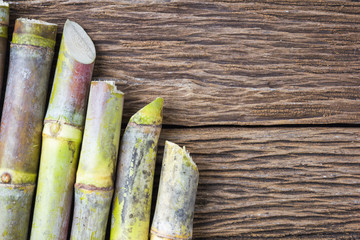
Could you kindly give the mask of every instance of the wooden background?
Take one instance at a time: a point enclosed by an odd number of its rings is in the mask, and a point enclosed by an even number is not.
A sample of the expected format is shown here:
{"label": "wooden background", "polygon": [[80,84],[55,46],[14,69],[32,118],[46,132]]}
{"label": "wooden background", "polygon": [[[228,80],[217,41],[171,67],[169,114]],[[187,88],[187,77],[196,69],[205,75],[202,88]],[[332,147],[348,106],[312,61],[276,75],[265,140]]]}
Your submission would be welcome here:
{"label": "wooden background", "polygon": [[158,178],[165,139],[187,146],[200,170],[200,182],[198,190],[194,228],[194,239],[360,239],[360,134],[358,126],[360,119],[359,103],[360,91],[360,1],[286,0],[273,1],[207,0],[158,1],[39,0],[35,1],[11,1],[11,34],[16,17],[36,18],[59,24],[58,47],[64,22],[68,18],[82,24],[96,44],[97,56],[94,78],[117,79],[118,86],[125,94],[124,123],[141,107],[159,96],[165,97],[164,123],[159,150],[156,182]]}

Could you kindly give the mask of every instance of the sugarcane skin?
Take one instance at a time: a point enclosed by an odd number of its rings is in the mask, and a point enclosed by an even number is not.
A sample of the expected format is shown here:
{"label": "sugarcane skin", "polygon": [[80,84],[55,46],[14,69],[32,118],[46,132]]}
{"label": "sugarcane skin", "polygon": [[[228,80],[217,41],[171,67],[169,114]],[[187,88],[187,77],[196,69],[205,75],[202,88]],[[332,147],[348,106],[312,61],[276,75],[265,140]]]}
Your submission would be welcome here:
{"label": "sugarcane skin", "polygon": [[108,190],[104,189],[103,190],[95,189],[93,190],[84,188],[87,186],[75,185],[75,201],[74,214],[71,233],[71,240],[81,240],[86,239],[97,240],[101,240],[105,239],[106,231],[106,226],[108,219],[114,189],[112,188]]}
{"label": "sugarcane skin", "polygon": [[83,64],[78,62],[72,58],[65,43],[64,38],[62,38],[55,74],[55,77],[53,85],[48,108],[45,119],[48,120],[60,121],[72,125],[82,127],[84,126],[85,118],[85,114],[90,86],[90,82],[92,75],[94,64],[94,62],[90,64]]}
{"label": "sugarcane skin", "polygon": [[[46,122],[43,131],[43,143],[41,155],[39,176],[35,204],[34,217],[31,234],[31,239],[35,240],[42,239],[66,239],[67,235],[67,228],[69,223],[70,209],[66,206],[72,201],[73,183],[75,179],[75,174],[82,136],[82,131],[76,127],[56,122]],[[59,184],[59,179],[66,182]]]}
{"label": "sugarcane skin", "polygon": [[9,6],[10,5],[2,3],[4,4],[0,7],[0,94],[1,92],[3,83],[4,75],[5,64],[6,60],[8,32],[9,18]]}
{"label": "sugarcane skin", "polygon": [[33,34],[18,34],[14,33],[13,36],[13,43],[25,44],[42,47],[47,48],[54,48],[54,47],[56,43],[54,40],[52,40]]}
{"label": "sugarcane skin", "polygon": [[14,30],[12,42],[16,44],[30,45],[39,47],[53,49],[55,45],[57,29],[57,24],[45,24],[41,21],[35,21],[23,18],[18,18],[16,22]]}
{"label": "sugarcane skin", "polygon": [[110,239],[113,240],[121,239],[128,240],[148,240],[152,191],[156,157],[157,146],[161,128],[163,98],[160,97],[137,112],[130,120],[123,137],[121,145],[118,170],[118,174],[112,212]]}
{"label": "sugarcane skin", "polygon": [[123,103],[124,99],[123,93],[117,90],[114,83],[110,84],[106,82],[97,82],[93,81],[91,84],[91,88],[89,100],[89,104],[87,112],[87,116],[80,159],[76,180],[77,184],[82,184],[94,186],[98,188],[108,188],[114,186],[114,174],[116,167],[119,146],[121,127]]}
{"label": "sugarcane skin", "polygon": [[7,5],[8,6],[2,5],[4,6],[0,6],[0,37],[7,39],[8,38],[8,34],[9,16],[9,6]]}
{"label": "sugarcane skin", "polygon": [[7,4],[8,5],[4,5],[0,6],[0,24],[5,25],[9,25],[9,5]]}
{"label": "sugarcane skin", "polygon": [[[38,164],[40,148],[42,122],[44,115],[47,87],[54,51],[50,48],[43,48],[38,46],[17,44],[13,42],[11,46],[7,87],[1,124],[0,145],[0,169],[1,181],[7,184],[0,184],[0,234],[2,240],[18,240],[27,238],[28,228],[31,208],[35,186]],[[8,19],[3,18],[4,9],[0,6],[0,18],[1,24],[8,24]],[[1,37],[1,45],[7,40]],[[55,30],[55,36],[57,25],[52,25]],[[1,25],[2,34],[5,26]],[[31,30],[32,26],[30,25],[27,30]],[[15,27],[19,24],[17,19]],[[6,50],[5,46],[1,51]],[[5,56],[4,52],[1,59]]]}
{"label": "sugarcane skin", "polygon": [[106,233],[106,229],[114,188],[113,178],[116,165],[120,137],[123,103],[123,93],[117,90],[114,82],[98,82],[92,81],[91,87],[82,147],[75,187],[75,201],[74,214],[71,233],[71,240],[83,239],[104,240]]}
{"label": "sugarcane skin", "polygon": [[166,141],[165,146],[163,162],[160,179],[158,195],[154,217],[151,229],[151,239],[171,239],[175,240],[180,239],[192,239],[192,228],[196,194],[199,176],[199,173],[197,167],[186,150],[173,143]]}
{"label": "sugarcane skin", "polygon": [[0,25],[0,37],[3,38],[7,39],[8,33],[8,26],[6,26]]}
{"label": "sugarcane skin", "polygon": [[[47,92],[47,85],[50,72],[53,54],[52,50],[25,45],[12,44],[11,47],[10,57],[9,74],[1,124],[0,147],[0,175],[7,171],[11,176],[11,184],[19,184],[30,183],[35,184],[40,152],[42,123],[45,111],[45,104]],[[18,115],[22,116],[20,121]],[[22,87],[19,87],[21,83]]]}
{"label": "sugarcane skin", "polygon": [[[117,185],[120,189],[117,188],[115,195],[111,233],[110,239],[147,239],[150,219],[151,200],[156,156],[156,148],[158,141],[158,137],[160,134],[161,127],[157,127],[133,124],[127,127],[122,140],[120,163],[118,172],[121,171]],[[126,159],[122,153],[131,155],[132,158],[130,163],[124,163],[121,161]],[[136,159],[136,156],[140,156],[140,159]]]}
{"label": "sugarcane skin", "polygon": [[[11,45],[9,71],[2,119],[1,124],[0,147],[0,176],[4,171],[10,174],[12,184],[21,184],[30,183],[35,184],[38,167],[41,139],[42,122],[44,117],[46,96],[52,60],[54,53],[53,48],[46,48],[40,47],[35,37],[32,44],[25,42],[17,42],[13,40]],[[21,32],[24,34],[33,33],[47,38],[51,41],[55,41],[57,29],[57,25],[35,20],[21,19],[16,19],[14,32]],[[5,13],[4,8],[0,8],[1,17]],[[5,23],[9,20],[1,18]],[[22,145],[19,150],[18,145]]]}
{"label": "sugarcane skin", "polygon": [[28,231],[27,227],[17,227],[20,226],[27,226],[29,221],[30,215],[28,213],[31,208],[32,201],[35,185],[20,185],[4,184],[0,184],[0,209],[1,217],[6,219],[6,224],[0,224],[0,239],[5,240],[11,240],[26,239]]}
{"label": "sugarcane skin", "polygon": [[138,111],[137,113],[133,115],[129,121],[130,123],[132,122],[141,125],[161,125],[162,123],[163,98],[157,98],[152,102],[147,105]]}
{"label": "sugarcane skin", "polygon": [[[67,237],[75,178],[80,146],[82,138],[82,132],[85,116],[85,111],[95,57],[90,64],[83,64],[77,61],[70,53],[63,34],[50,101],[45,119],[43,143],[41,161],[39,175],[39,185],[37,192],[33,221],[33,228],[31,234],[31,239],[66,239]],[[67,30],[67,27],[72,27],[72,21],[66,21],[64,28],[64,34]],[[52,178],[52,176],[57,175],[57,180]],[[84,31],[81,27],[76,30]],[[88,43],[94,44],[89,39]]]}

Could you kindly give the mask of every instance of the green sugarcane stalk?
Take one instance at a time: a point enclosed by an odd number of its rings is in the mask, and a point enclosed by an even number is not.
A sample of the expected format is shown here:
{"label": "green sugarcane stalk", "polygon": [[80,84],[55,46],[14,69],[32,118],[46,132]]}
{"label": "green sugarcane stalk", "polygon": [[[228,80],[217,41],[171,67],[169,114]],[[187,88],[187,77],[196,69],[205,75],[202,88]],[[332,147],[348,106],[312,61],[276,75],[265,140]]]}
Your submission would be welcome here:
{"label": "green sugarcane stalk", "polygon": [[5,60],[7,48],[8,31],[9,19],[9,4],[2,1],[0,1],[0,92],[1,94],[1,90],[3,81],[4,71],[4,67],[6,59]]}
{"label": "green sugarcane stalk", "polygon": [[111,225],[110,240],[148,240],[152,192],[158,140],[161,130],[163,102],[163,98],[158,98],[143,108],[132,116],[128,124],[121,142],[120,153],[116,184],[111,221]]}
{"label": "green sugarcane stalk", "polygon": [[120,137],[122,115],[123,103],[123,93],[117,90],[114,81],[92,81],[91,86],[82,146],[76,179],[75,190],[75,202],[73,219],[71,233],[71,240],[78,240],[86,239],[97,240],[101,240],[105,239],[107,223],[114,189],[114,177],[116,168]]}
{"label": "green sugarcane stalk", "polygon": [[19,240],[27,238],[29,221],[39,162],[42,124],[44,116],[49,78],[54,51],[57,25],[40,21],[20,18],[16,20],[10,52],[9,70],[4,105],[1,122],[0,147],[0,239],[11,240],[9,239]]}
{"label": "green sugarcane stalk", "polygon": [[48,108],[44,122],[42,147],[39,173],[31,235],[31,240],[37,240],[44,239],[48,240],[55,239],[67,239],[74,182],[83,130],[87,100],[93,69],[96,54],[94,44],[81,26],[74,22],[67,20],[65,24],[63,34],[54,80],[52,91]]}
{"label": "green sugarcane stalk", "polygon": [[188,240],[192,239],[194,209],[197,189],[199,177],[199,173],[196,165],[185,148],[181,148],[172,142],[166,141],[162,166],[156,207],[151,229],[151,240],[173,240],[184,239]]}

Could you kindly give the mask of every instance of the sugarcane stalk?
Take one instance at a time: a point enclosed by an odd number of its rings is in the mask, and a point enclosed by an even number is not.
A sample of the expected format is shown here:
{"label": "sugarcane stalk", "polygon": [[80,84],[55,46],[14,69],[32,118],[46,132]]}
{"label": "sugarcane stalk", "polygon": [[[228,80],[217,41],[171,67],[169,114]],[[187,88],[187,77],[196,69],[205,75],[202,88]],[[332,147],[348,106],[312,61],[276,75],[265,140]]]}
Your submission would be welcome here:
{"label": "sugarcane stalk", "polygon": [[86,239],[97,240],[101,240],[105,239],[106,231],[106,226],[108,221],[111,202],[114,190],[114,177],[116,168],[120,137],[122,115],[123,103],[123,93],[117,90],[114,81],[93,81],[91,85],[82,146],[76,178],[75,191],[75,202],[73,219],[71,233],[71,240],[78,240]]}
{"label": "sugarcane stalk", "polygon": [[95,48],[90,38],[86,33],[81,26],[74,22],[67,20],[65,24],[56,69],[52,91],[48,108],[44,122],[42,146],[38,181],[31,235],[31,239],[35,240],[44,239],[48,240],[55,239],[66,239],[68,234],[68,230],[75,177],[84,124],[87,101],[95,58]]}
{"label": "sugarcane stalk", "polygon": [[[26,239],[27,235],[32,202],[35,187],[39,161],[41,138],[42,122],[44,117],[49,77],[54,52],[54,48],[57,29],[57,25],[41,21],[20,18],[16,20],[13,38],[10,51],[9,70],[4,105],[1,122],[0,147],[0,239],[8,240],[12,239],[17,240]],[[21,38],[16,38],[17,34],[35,37]],[[42,41],[36,41],[41,35]],[[42,43],[46,43],[45,47]]]}
{"label": "sugarcane stalk", "polygon": [[148,240],[152,192],[158,140],[161,131],[163,102],[163,98],[158,98],[140,110],[136,114],[131,117],[124,134],[121,142],[120,153],[115,192],[114,196],[111,223],[110,239],[115,240]]}
{"label": "sugarcane stalk", "polygon": [[1,93],[2,86],[4,74],[4,69],[7,47],[8,32],[9,18],[9,4],[2,1],[0,1],[0,95]]}
{"label": "sugarcane stalk", "polygon": [[192,239],[194,209],[197,189],[199,177],[199,173],[196,165],[185,148],[180,148],[177,144],[167,141],[166,140],[160,180],[157,201],[151,229],[151,240],[165,240]]}

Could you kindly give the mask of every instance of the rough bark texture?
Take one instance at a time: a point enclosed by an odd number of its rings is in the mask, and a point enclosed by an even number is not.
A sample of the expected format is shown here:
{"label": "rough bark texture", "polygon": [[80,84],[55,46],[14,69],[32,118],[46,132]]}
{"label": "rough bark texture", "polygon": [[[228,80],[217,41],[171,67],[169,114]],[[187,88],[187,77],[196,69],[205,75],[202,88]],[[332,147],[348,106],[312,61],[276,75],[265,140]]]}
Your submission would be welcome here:
{"label": "rough bark texture", "polygon": [[[238,125],[287,124],[360,123],[357,99],[360,97],[359,80],[360,56],[359,52],[360,44],[360,3],[356,1],[329,1],[315,0],[293,1],[288,0],[270,1],[227,1],[215,0],[197,1],[189,0],[167,1],[118,1],[114,0],[100,1],[91,0],[83,1],[68,0],[56,1],[41,0],[34,2],[16,0],[11,17],[23,15],[38,17],[61,24],[67,16],[76,16],[76,21],[85,27],[96,44],[98,56],[94,77],[112,77],[121,79],[120,88],[127,94],[124,112],[124,122],[151,98],[155,96],[162,96],[166,101],[164,108],[164,124],[193,126],[198,125],[209,125],[234,124]],[[87,14],[82,14],[85,8]]]}

